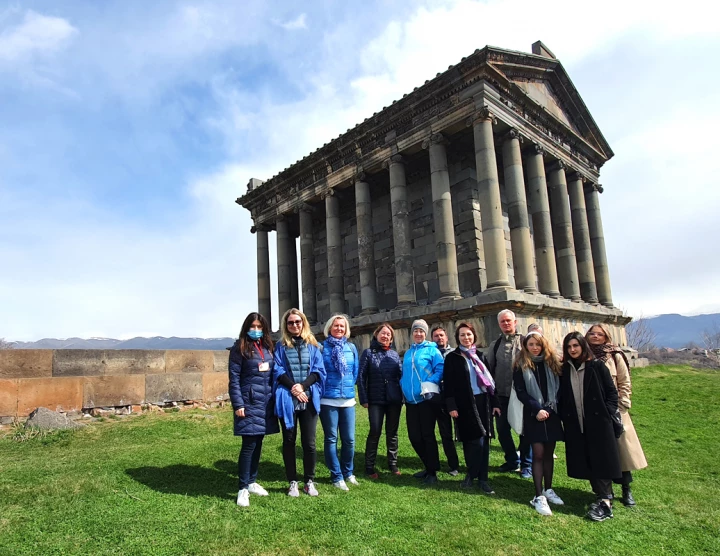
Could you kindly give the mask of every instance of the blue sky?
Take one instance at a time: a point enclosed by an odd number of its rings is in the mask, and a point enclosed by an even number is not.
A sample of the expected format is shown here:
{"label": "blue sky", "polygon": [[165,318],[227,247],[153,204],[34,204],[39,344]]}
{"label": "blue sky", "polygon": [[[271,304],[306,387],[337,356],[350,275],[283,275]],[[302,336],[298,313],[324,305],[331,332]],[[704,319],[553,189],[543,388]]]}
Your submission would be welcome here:
{"label": "blue sky", "polygon": [[232,336],[256,302],[255,242],[248,213],[233,203],[251,176],[266,179],[485,44],[526,51],[541,38],[563,63],[617,156],[602,169],[602,203],[614,297],[630,314],[692,313],[720,311],[716,223],[720,197],[715,161],[718,143],[713,134],[720,124],[720,78],[715,70],[720,49],[720,24],[695,0],[682,3],[608,1],[582,4],[563,0],[484,2],[462,0],[339,2],[208,1],[196,2],[74,2],[57,0],[5,4],[0,14],[0,338],[30,341],[41,337],[167,335]]}

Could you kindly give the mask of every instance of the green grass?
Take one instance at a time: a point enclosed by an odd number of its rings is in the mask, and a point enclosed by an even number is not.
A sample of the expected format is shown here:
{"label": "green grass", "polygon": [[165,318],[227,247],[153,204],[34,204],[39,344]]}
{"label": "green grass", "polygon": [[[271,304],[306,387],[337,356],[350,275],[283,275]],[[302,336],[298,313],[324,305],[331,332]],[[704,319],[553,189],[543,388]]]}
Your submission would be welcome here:
{"label": "green grass", "polygon": [[[512,475],[490,472],[497,496],[491,497],[459,490],[460,479],[443,474],[438,489],[421,489],[410,474],[420,468],[402,425],[400,446],[402,477],[396,478],[384,473],[376,484],[362,479],[367,420],[366,412],[358,405],[356,467],[362,484],[347,493],[332,488],[320,451],[318,460],[318,499],[286,497],[279,434],[266,438],[259,480],[272,494],[266,498],[251,497],[251,508],[236,507],[236,459],[241,439],[231,436],[231,409],[144,415],[129,419],[96,423],[81,430],[21,438],[11,430],[0,442],[0,555],[9,554],[425,554],[677,554],[720,553],[720,410],[716,404],[720,393],[720,373],[681,367],[656,366],[633,371],[633,419],[651,467],[635,474],[634,492],[639,506],[629,510],[616,503],[615,519],[600,524],[583,519],[586,504],[593,500],[587,482],[566,478],[563,445],[558,445],[555,489],[567,503],[551,517],[539,517],[528,503],[533,494],[531,482]],[[491,467],[501,464],[501,454],[493,443]],[[322,431],[318,425],[318,446],[322,447]]]}

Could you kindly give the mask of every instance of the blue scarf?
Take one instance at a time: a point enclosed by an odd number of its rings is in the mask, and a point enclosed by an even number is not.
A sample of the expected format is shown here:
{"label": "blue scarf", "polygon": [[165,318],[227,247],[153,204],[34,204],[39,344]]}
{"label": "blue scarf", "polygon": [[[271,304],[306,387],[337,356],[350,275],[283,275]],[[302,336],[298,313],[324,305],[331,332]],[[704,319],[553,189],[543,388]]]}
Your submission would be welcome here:
{"label": "blue scarf", "polygon": [[474,345],[468,348],[460,345],[460,349],[470,363],[475,372],[477,381],[479,386],[487,391],[490,395],[494,395],[495,385],[493,379],[487,368],[476,354],[476,346]]}
{"label": "blue scarf", "polygon": [[347,341],[347,337],[337,338],[329,336],[326,340],[332,349],[331,354],[331,360],[336,371],[338,371],[343,377],[347,370],[347,363],[344,354],[344,347]]}

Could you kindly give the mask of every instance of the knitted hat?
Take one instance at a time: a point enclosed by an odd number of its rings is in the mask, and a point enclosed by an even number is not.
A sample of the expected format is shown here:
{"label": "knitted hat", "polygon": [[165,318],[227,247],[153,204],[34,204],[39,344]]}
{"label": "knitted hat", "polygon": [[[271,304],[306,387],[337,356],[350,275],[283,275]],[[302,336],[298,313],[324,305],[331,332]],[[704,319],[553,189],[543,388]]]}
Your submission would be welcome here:
{"label": "knitted hat", "polygon": [[423,330],[427,336],[429,329],[428,325],[426,321],[422,319],[418,319],[413,322],[411,329],[411,332],[418,328]]}

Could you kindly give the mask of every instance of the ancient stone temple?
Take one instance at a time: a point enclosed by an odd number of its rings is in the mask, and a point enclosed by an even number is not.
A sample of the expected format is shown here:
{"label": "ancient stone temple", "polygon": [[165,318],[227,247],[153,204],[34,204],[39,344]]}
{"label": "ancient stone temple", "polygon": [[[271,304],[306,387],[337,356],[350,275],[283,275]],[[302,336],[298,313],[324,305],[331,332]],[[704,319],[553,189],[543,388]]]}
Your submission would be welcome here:
{"label": "ancient stone temple", "polygon": [[[471,319],[485,345],[499,333],[495,314],[504,307],[515,311],[522,327],[537,321],[557,343],[569,331],[600,321],[610,325],[618,343],[625,344],[624,324],[628,321],[613,304],[599,200],[599,169],[614,155],[560,61],[539,41],[530,54],[485,46],[268,180],[250,179],[247,193],[235,201],[250,211],[257,240],[258,308],[267,317],[275,303],[281,316],[290,307],[301,307],[312,322],[321,323],[336,311],[351,316],[354,339],[361,348],[369,344],[370,334],[377,324],[387,320],[395,326],[398,349],[407,347],[409,325],[414,318],[443,323],[451,336],[458,321]],[[268,244],[273,230],[277,244],[277,269],[270,269]],[[271,299],[270,272],[277,272],[278,299]]]}

